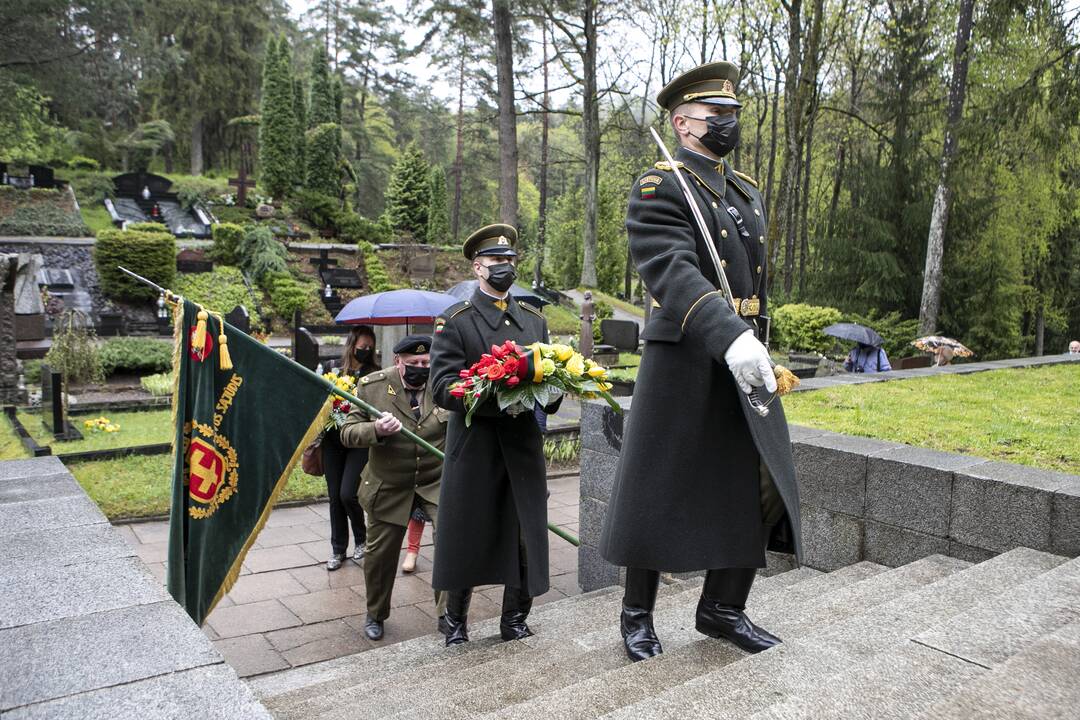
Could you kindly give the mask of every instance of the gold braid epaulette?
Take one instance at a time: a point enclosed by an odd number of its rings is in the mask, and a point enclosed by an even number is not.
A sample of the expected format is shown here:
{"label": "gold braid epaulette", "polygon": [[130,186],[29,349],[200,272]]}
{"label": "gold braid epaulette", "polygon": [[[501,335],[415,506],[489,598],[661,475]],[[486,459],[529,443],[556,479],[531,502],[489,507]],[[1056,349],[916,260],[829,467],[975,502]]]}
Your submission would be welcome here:
{"label": "gold braid epaulette", "polygon": [[454,312],[447,316],[447,320],[454,318],[459,314],[473,307],[470,301],[464,301],[463,306],[456,310]]}
{"label": "gold braid epaulette", "polygon": [[528,311],[544,319],[544,316],[542,312],[531,305],[523,301],[517,301],[519,306]]}
{"label": "gold braid epaulette", "polygon": [[[658,170],[671,172],[672,168],[671,164],[666,161],[660,161],[655,163],[654,167]],[[685,164],[680,161],[676,161],[675,166],[678,168],[683,168]]]}
{"label": "gold braid epaulette", "polygon": [[751,177],[737,170],[733,170],[734,174],[741,179],[744,180],[752,185],[756,188],[759,188],[757,181]]}

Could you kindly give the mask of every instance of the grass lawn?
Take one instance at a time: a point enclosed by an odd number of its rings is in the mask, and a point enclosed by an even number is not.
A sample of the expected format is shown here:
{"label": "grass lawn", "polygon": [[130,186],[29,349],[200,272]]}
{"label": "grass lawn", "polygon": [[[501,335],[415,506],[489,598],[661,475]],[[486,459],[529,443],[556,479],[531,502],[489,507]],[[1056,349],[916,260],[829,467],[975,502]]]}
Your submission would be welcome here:
{"label": "grass lawn", "polygon": [[789,422],[841,433],[869,437],[1071,473],[1080,474],[1080,385],[1080,364],[1023,369],[1008,369],[962,375],[945,375],[892,382],[837,387],[798,393],[784,399],[785,409]]}
{"label": "grass lawn", "polygon": [[169,442],[173,439],[170,410],[120,412],[105,414],[108,420],[120,427],[119,431],[111,433],[90,430],[83,425],[85,420],[100,417],[96,414],[70,416],[70,421],[84,436],[84,440],[68,441],[56,441],[42,424],[40,413],[20,410],[17,414],[19,420],[37,442],[42,445],[50,445],[54,454],[60,454]]}
{"label": "grass lawn", "polygon": [[602,301],[614,308],[618,308],[637,317],[644,318],[644,309],[633,304],[598,290],[583,287],[579,287],[578,290],[582,292],[589,290],[592,292],[594,302]]}
{"label": "grass lawn", "polygon": [[581,322],[578,315],[575,312],[554,304],[550,304],[543,307],[543,313],[548,323],[549,335],[580,335]]}
{"label": "grass lawn", "polygon": [[30,457],[30,453],[24,448],[19,438],[15,433],[13,426],[5,414],[0,422],[0,427],[3,431],[0,435],[0,460],[6,460],[26,458]]}
{"label": "grass lawn", "polygon": [[83,221],[95,235],[100,231],[114,227],[108,211],[103,205],[80,204],[80,211]]}
{"label": "grass lawn", "polygon": [[[166,454],[153,456],[133,456],[113,460],[70,464],[68,468],[90,497],[95,501],[111,521],[167,514],[170,508],[172,455]],[[311,500],[327,495],[325,478],[309,476],[301,471],[298,464],[279,497],[279,501]]]}

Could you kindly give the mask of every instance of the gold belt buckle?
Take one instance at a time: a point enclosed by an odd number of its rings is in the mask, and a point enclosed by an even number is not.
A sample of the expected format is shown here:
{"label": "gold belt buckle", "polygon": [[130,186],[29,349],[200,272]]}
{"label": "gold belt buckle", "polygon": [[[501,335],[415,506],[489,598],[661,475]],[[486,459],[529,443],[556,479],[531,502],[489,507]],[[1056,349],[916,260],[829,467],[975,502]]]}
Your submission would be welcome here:
{"label": "gold belt buckle", "polygon": [[750,298],[740,299],[736,298],[736,303],[737,311],[740,316],[747,317],[757,316],[760,311],[760,298]]}

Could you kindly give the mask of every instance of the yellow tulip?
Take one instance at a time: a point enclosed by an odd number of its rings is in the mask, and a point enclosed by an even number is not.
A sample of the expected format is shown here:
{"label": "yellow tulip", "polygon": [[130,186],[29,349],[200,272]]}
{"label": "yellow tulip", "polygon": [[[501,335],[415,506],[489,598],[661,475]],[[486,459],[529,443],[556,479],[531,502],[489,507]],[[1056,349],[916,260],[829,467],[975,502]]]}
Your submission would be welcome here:
{"label": "yellow tulip", "polygon": [[585,373],[584,359],[580,354],[572,353],[570,358],[566,363],[566,369],[571,375],[580,376]]}
{"label": "yellow tulip", "polygon": [[554,344],[552,347],[556,357],[561,362],[567,362],[575,354],[573,348],[564,344]]}
{"label": "yellow tulip", "polygon": [[602,378],[606,375],[607,371],[604,367],[597,365],[593,364],[593,366],[587,369],[588,375],[593,378]]}

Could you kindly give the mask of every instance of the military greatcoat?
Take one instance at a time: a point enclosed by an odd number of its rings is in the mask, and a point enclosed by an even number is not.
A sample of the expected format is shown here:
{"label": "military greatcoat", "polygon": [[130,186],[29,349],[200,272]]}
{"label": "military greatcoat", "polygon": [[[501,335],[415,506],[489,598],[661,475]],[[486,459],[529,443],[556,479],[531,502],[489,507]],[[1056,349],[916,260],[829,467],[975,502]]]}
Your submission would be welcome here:
{"label": "military greatcoat", "polygon": [[[722,292],[702,236],[671,168],[660,162],[637,180],[630,194],[627,222],[630,250],[643,281],[657,303],[642,334],[645,345],[635,389],[632,408],[601,539],[601,555],[616,565],[677,572],[730,567],[763,567],[765,539],[760,507],[762,472],[769,474],[784,504],[785,517],[774,527],[769,548],[801,554],[798,494],[786,418],[779,398],[772,400],[766,418],[753,411],[723,359],[730,342],[750,327],[764,340],[764,322],[736,314]],[[752,312],[753,303],[741,303],[742,299],[758,300],[760,315],[766,315],[766,219],[761,195],[753,182],[728,166],[682,147],[675,156],[711,232],[733,292],[745,310]]]}
{"label": "military greatcoat", "polygon": [[[478,289],[469,300],[452,306],[436,321],[431,352],[431,385],[436,404],[450,411],[439,510],[440,527],[436,537],[433,588],[454,591],[495,583],[523,588],[529,596],[538,596],[549,590],[548,563],[546,470],[541,432],[532,412],[511,416],[499,410],[493,399],[475,411],[470,428],[465,426],[465,404],[450,394],[451,385],[493,346],[511,340],[521,345],[548,340],[546,320],[537,310],[510,298],[505,310],[496,306],[491,298]],[[521,543],[524,543],[527,572],[520,578]],[[557,410],[559,401],[544,409],[551,414]]]}

